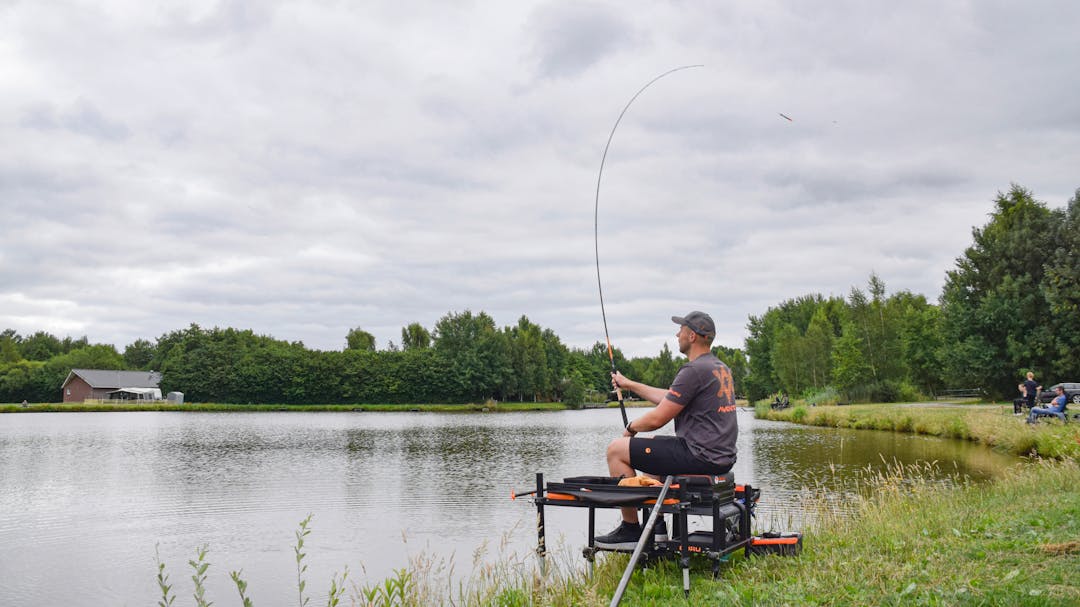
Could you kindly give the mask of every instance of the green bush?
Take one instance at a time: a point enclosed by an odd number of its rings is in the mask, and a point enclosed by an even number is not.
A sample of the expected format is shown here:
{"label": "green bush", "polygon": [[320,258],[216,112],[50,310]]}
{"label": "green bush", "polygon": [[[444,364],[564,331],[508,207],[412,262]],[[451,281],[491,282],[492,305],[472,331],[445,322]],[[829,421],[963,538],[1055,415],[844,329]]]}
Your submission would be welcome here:
{"label": "green bush", "polygon": [[818,392],[807,394],[804,399],[807,404],[813,406],[834,406],[840,403],[841,398],[839,393],[833,386],[828,386]]}

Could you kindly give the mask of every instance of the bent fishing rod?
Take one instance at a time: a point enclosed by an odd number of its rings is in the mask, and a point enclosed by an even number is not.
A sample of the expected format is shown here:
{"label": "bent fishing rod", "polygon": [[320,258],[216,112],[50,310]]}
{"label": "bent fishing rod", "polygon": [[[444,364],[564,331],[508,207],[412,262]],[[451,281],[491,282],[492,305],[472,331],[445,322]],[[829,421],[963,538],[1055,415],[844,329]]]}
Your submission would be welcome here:
{"label": "bent fishing rod", "polygon": [[[682,70],[699,67],[704,65],[687,65],[671,69],[655,77],[647,83],[632,96],[619,115],[610,133],[602,155],[597,181],[594,211],[594,241],[596,261],[597,281],[605,335],[612,375],[617,372],[613,354],[613,349],[608,328],[604,303],[599,258],[598,215],[600,189],[604,166],[613,137],[622,119],[630,107],[639,96],[654,83],[668,75]],[[616,384],[615,389],[619,404],[624,429],[629,425],[624,398],[621,390]]]}

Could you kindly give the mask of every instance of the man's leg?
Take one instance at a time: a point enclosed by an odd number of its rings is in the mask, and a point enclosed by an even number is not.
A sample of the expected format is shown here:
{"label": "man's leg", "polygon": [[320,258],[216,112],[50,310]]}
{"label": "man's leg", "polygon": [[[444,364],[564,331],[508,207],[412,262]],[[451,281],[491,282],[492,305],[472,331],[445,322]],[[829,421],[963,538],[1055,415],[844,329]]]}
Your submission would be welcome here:
{"label": "man's leg", "polygon": [[[628,478],[636,475],[630,463],[630,451],[629,446],[631,438],[627,437],[622,437],[612,440],[607,449],[607,460],[610,476],[615,477],[622,476]],[[635,507],[621,508],[623,522],[638,524],[638,515]]]}

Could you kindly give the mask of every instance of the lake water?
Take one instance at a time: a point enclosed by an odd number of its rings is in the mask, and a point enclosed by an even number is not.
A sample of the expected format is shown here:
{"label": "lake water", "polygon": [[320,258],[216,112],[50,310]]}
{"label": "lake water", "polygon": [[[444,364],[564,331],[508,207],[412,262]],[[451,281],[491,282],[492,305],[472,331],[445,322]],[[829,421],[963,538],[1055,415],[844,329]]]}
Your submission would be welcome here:
{"label": "lake water", "polygon": [[[350,580],[362,584],[377,583],[419,555],[452,560],[458,573],[471,571],[474,551],[487,540],[491,553],[527,555],[535,548],[534,506],[527,499],[509,500],[511,492],[534,489],[536,471],[549,479],[606,473],[603,450],[622,425],[617,410],[480,414],[392,413],[180,413],[176,412],[0,414],[0,605],[152,605],[161,597],[156,584],[155,549],[165,564],[179,604],[193,604],[190,560],[204,543],[209,545],[208,598],[220,606],[240,602],[228,572],[242,569],[255,605],[282,604],[296,595],[295,532],[301,519],[313,514],[306,543],[307,585],[313,604],[324,604],[331,575],[348,567]],[[739,411],[740,437],[736,479],[763,488],[758,522],[764,526],[787,526],[800,519],[796,499],[807,479],[829,475],[843,479],[869,467],[881,470],[887,462],[939,462],[943,474],[959,473],[980,481],[1019,461],[974,444],[891,433],[810,428],[754,419],[750,412]],[[583,510],[548,508],[548,544],[563,543],[574,555],[585,542],[586,517]],[[616,523],[618,515],[615,511],[598,515],[599,532]]]}

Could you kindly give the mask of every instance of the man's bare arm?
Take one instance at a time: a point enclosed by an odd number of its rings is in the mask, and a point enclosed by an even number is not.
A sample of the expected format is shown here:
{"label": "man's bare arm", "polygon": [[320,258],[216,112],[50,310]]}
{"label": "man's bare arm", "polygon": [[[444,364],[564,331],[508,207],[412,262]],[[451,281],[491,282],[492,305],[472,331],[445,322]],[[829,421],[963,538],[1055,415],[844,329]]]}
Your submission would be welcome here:
{"label": "man's bare arm", "polygon": [[630,390],[642,398],[654,404],[658,404],[664,399],[668,392],[666,389],[650,386],[643,383],[630,380],[617,371],[613,376],[613,383],[620,388]]}
{"label": "man's bare arm", "polygon": [[646,432],[659,429],[672,420],[684,407],[675,403],[665,398],[663,398],[657,406],[647,411],[639,417],[633,420],[630,424],[634,433],[641,432]]}

